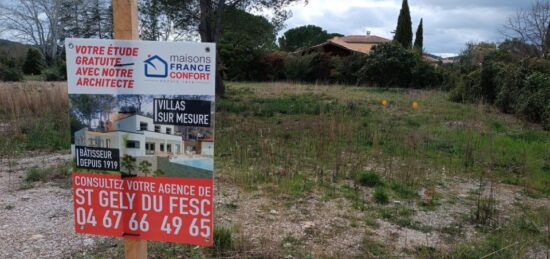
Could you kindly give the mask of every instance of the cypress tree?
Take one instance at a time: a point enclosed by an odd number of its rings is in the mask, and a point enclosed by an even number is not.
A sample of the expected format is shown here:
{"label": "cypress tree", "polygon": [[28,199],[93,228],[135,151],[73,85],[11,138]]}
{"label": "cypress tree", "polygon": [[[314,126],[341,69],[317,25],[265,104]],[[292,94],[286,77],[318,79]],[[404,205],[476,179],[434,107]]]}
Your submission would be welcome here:
{"label": "cypress tree", "polygon": [[422,54],[423,48],[423,20],[422,18],[417,29],[414,44],[414,48]]}
{"label": "cypress tree", "polygon": [[412,24],[411,19],[410,12],[407,0],[403,0],[402,7],[398,19],[398,21],[394,39],[396,41],[406,48],[410,48],[412,44],[413,35],[412,30]]}

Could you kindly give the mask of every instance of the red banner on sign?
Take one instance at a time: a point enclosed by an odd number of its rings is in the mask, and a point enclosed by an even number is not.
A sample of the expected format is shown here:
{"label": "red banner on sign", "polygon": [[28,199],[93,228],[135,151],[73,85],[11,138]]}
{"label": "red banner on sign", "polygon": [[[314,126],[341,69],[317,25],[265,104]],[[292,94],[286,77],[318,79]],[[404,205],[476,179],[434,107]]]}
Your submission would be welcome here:
{"label": "red banner on sign", "polygon": [[73,189],[76,232],[80,233],[132,238],[209,246],[213,245],[213,179],[205,179],[156,177],[131,177],[123,178],[113,175],[83,174],[74,172],[73,177]]}

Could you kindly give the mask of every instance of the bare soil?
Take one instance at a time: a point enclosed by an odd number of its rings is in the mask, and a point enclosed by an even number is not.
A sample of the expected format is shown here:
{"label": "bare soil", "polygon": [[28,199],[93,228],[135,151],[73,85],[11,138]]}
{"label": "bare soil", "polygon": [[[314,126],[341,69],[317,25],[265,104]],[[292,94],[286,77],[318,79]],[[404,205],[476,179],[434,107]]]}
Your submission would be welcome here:
{"label": "bare soil", "polygon": [[[234,185],[219,172],[216,182],[216,224],[232,229],[236,239],[241,239],[249,244],[253,253],[268,257],[295,256],[301,253],[315,257],[345,258],[365,256],[364,236],[390,246],[394,256],[406,256],[417,247],[426,246],[445,250],[451,237],[445,230],[449,226],[461,225],[464,240],[475,238],[477,234],[475,228],[465,220],[471,212],[478,187],[474,179],[448,178],[436,190],[439,205],[432,209],[424,209],[405,201],[393,200],[387,207],[401,205],[411,207],[415,212],[411,219],[416,225],[429,227],[430,232],[401,226],[380,218],[375,220],[376,224],[368,224],[365,220],[372,211],[355,209],[350,201],[344,198],[328,199],[313,194],[302,198],[297,198],[271,194],[269,190],[260,188],[254,191],[244,191]],[[25,172],[31,167],[51,167],[67,161],[71,156],[66,153],[36,154],[17,159],[3,159],[0,164],[0,241],[0,258],[69,258],[92,254],[104,243],[116,243],[114,239],[75,234],[73,228],[73,217],[71,190],[53,183],[35,183],[30,189],[21,189]],[[511,211],[515,203],[519,202],[537,207],[550,207],[550,198],[535,199],[524,194],[521,187],[503,184],[494,184],[493,193],[499,211]],[[506,220],[511,216],[501,212],[500,220]],[[367,204],[374,204],[371,197],[367,197]]]}

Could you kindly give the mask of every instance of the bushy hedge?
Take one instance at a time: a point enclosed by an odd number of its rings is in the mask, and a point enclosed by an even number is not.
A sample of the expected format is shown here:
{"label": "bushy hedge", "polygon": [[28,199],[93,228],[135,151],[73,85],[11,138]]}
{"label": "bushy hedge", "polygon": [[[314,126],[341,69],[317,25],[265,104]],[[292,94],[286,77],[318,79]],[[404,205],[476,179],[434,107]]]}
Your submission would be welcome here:
{"label": "bushy hedge", "polygon": [[246,72],[234,69],[229,66],[222,66],[226,80],[240,80],[263,81],[285,80],[308,83],[331,83],[355,85],[367,85],[389,87],[406,87],[422,88],[439,86],[443,81],[443,74],[436,66],[424,62],[415,52],[405,49],[398,44],[389,43],[377,46],[370,55],[356,54],[345,56],[340,56],[316,52],[304,55],[295,53],[274,52],[259,54],[247,64]]}
{"label": "bushy hedge", "polygon": [[17,60],[10,58],[0,57],[0,81],[21,81],[25,78],[21,69],[21,65]]}
{"label": "bushy hedge", "polygon": [[21,81],[25,78],[24,77],[22,70],[18,67],[11,67],[1,64],[0,65],[0,81]]}
{"label": "bushy hedge", "polygon": [[454,65],[454,72],[447,73],[453,76],[455,80],[448,80],[455,85],[451,90],[450,96],[451,100],[459,102],[482,102],[494,105],[504,112],[515,114],[528,121],[541,124],[546,129],[550,130],[550,60],[536,57],[523,57],[516,55],[508,50],[500,48],[484,54],[482,65],[466,68],[460,64]]}
{"label": "bushy hedge", "polygon": [[66,64],[63,62],[56,65],[46,69],[42,71],[42,74],[44,78],[44,80],[49,81],[61,81],[66,80],[67,77],[66,72]]}

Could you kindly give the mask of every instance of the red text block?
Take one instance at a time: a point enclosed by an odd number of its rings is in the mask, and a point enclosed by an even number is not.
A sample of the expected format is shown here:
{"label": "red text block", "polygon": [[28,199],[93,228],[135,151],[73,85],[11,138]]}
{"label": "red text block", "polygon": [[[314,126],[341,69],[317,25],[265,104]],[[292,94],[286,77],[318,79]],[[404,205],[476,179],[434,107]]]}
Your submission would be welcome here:
{"label": "red text block", "polygon": [[73,173],[73,190],[76,233],[80,233],[151,240],[209,246],[213,245],[213,179],[174,178],[162,177],[135,177],[121,178],[120,176],[91,174]]}

